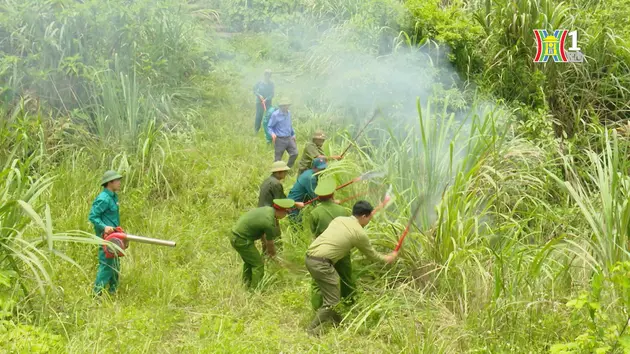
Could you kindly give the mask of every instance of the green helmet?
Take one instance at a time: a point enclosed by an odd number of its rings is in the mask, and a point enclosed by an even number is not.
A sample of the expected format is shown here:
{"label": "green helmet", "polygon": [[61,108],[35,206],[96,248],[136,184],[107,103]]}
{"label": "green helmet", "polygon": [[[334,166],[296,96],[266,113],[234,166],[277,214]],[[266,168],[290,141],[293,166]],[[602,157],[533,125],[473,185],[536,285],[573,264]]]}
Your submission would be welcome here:
{"label": "green helmet", "polygon": [[321,196],[328,196],[334,194],[334,193],[336,189],[336,184],[334,180],[330,178],[326,179],[318,182],[317,186],[314,191],[316,195]]}
{"label": "green helmet", "polygon": [[102,187],[103,186],[109,182],[120,179],[122,179],[122,174],[121,176],[118,172],[111,170],[109,170],[105,172],[100,183]]}
{"label": "green helmet", "polygon": [[313,140],[318,139],[325,140],[327,138],[325,134],[322,130],[316,130],[312,137]]}
{"label": "green helmet", "polygon": [[289,171],[290,169],[286,163],[287,162],[281,161],[277,161],[273,163],[271,167],[271,173],[284,171]]}
{"label": "green helmet", "polygon": [[295,201],[291,199],[275,199],[273,200],[274,208],[282,210],[284,210],[292,208],[295,206]]}

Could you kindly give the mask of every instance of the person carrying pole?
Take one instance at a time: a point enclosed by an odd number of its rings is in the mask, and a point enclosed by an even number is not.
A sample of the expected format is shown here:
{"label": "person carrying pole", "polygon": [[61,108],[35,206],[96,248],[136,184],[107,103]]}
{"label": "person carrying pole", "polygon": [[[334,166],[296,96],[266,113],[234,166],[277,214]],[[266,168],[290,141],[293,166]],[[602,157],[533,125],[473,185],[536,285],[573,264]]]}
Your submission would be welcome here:
{"label": "person carrying pole", "polygon": [[[311,231],[316,239],[324,232],[335,218],[343,216],[346,217],[351,215],[346,208],[338,204],[334,199],[334,194],[336,187],[336,183],[331,179],[327,179],[321,181],[315,190],[320,202],[311,212],[309,222]],[[352,296],[355,288],[352,276],[351,254],[349,253],[334,264],[334,267],[338,274],[340,279],[340,291],[341,299],[347,300],[348,303],[352,303]],[[317,283],[312,281],[311,302],[314,310],[318,310],[322,305],[323,299]]]}
{"label": "person carrying pole", "polygon": [[259,285],[264,275],[264,264],[262,256],[255,246],[255,241],[260,239],[263,244],[267,254],[273,259],[276,255],[274,241],[281,233],[278,221],[286,216],[289,209],[295,206],[294,201],[289,199],[273,199],[273,206],[265,206],[253,209],[247,212],[239,218],[232,230],[231,245],[238,252],[244,263],[243,267],[242,276],[243,281],[249,289],[256,289]]}
{"label": "person carrying pole", "polygon": [[324,158],[327,160],[333,159],[335,160],[339,160],[343,157],[337,156],[326,157],[322,148],[323,145],[326,139],[326,136],[323,131],[317,130],[312,137],[312,141],[307,143],[305,147],[301,158],[299,164],[298,176],[302,174],[305,171],[310,168],[314,159],[319,157]]}
{"label": "person carrying pole", "polygon": [[[288,198],[294,200],[300,208],[304,206],[304,202],[316,198],[315,189],[317,187],[318,177],[314,174],[327,168],[327,162],[322,158],[316,158],[313,162],[312,168],[306,171],[300,175],[291,189],[288,195]],[[293,209],[289,214],[292,221],[297,222],[301,222],[298,209]]]}
{"label": "person carrying pole", "polygon": [[279,109],[273,112],[269,119],[268,130],[272,138],[272,141],[274,145],[275,155],[274,161],[281,161],[285,151],[289,153],[289,158],[287,164],[289,168],[292,168],[298,155],[295,132],[292,126],[291,115],[289,111],[289,107],[292,103],[286,98],[282,98],[279,103]]}
{"label": "person carrying pole", "polygon": [[253,91],[256,97],[256,105],[255,128],[255,133],[258,133],[261,127],[262,120],[266,110],[270,108],[272,104],[272,99],[274,95],[275,91],[274,85],[271,79],[272,73],[270,69],[266,69],[264,72],[264,79],[260,81],[254,85]]}
{"label": "person carrying pole", "polygon": [[[102,238],[114,232],[116,228],[120,226],[119,202],[117,193],[120,189],[122,176],[118,172],[110,170],[105,172],[100,183],[103,189],[92,204],[88,219],[94,226],[95,234]],[[115,294],[119,285],[120,262],[118,257],[111,258],[107,258],[103,247],[99,247],[98,256],[99,263],[93,292],[97,295],[101,295],[103,289],[109,285],[108,291],[111,295]],[[125,248],[128,248],[128,244],[125,240]]]}
{"label": "person carrying pole", "polygon": [[394,262],[398,255],[397,251],[386,255],[382,255],[374,250],[364,228],[370,221],[373,215],[373,207],[366,201],[358,201],[353,207],[351,217],[338,217],[331,221],[327,229],[311,243],[306,253],[305,263],[309,272],[321,291],[323,298],[323,305],[317,312],[307,330],[310,335],[315,335],[318,327],[322,324],[328,322],[339,323],[341,318],[336,309],[340,301],[340,277],[334,265],[348,255],[353,248],[357,248],[369,258],[388,263]]}

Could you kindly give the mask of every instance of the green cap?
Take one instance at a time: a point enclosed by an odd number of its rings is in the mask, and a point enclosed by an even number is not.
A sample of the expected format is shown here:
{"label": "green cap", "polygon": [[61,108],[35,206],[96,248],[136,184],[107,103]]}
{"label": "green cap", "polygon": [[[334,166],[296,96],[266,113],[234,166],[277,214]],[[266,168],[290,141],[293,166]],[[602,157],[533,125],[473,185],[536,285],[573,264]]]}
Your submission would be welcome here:
{"label": "green cap", "polygon": [[312,139],[318,139],[325,140],[326,138],[326,136],[322,130],[317,130],[313,135]]}
{"label": "green cap", "polygon": [[328,167],[326,160],[323,158],[317,158],[313,160],[312,164],[312,168],[319,169],[317,170],[322,170]]}
{"label": "green cap", "polygon": [[271,171],[272,173],[274,172],[289,171],[290,169],[286,163],[287,162],[281,161],[277,161],[273,163],[271,167]]}
{"label": "green cap", "polygon": [[286,97],[284,97],[280,99],[278,105],[281,106],[287,106],[291,105],[291,101]]}
{"label": "green cap", "polygon": [[106,171],[103,176],[100,184],[102,186],[106,184],[111,181],[117,180],[118,179],[122,179],[122,174],[121,176],[118,172],[111,170],[107,171]]}
{"label": "green cap", "polygon": [[284,210],[292,208],[295,206],[295,201],[291,199],[275,199],[273,200],[274,208],[282,210]]}
{"label": "green cap", "polygon": [[336,184],[334,180],[330,178],[326,179],[318,182],[317,186],[314,191],[316,195],[321,196],[328,196],[334,194],[334,193],[336,189]]}

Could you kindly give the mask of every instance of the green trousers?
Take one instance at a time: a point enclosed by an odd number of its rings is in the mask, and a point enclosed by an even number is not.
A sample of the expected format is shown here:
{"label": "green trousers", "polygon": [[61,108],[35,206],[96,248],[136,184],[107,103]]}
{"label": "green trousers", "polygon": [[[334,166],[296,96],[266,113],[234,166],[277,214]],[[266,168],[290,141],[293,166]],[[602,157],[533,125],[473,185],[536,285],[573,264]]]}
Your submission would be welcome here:
{"label": "green trousers", "polygon": [[[352,304],[355,287],[355,283],[352,277],[352,273],[351,254],[349,254],[334,264],[334,268],[339,276],[340,280],[340,293],[341,299],[348,304]],[[311,290],[311,302],[314,310],[318,310],[323,304],[323,298],[320,290],[315,280],[313,280]]]}
{"label": "green trousers", "polygon": [[231,243],[232,247],[238,252],[244,262],[242,274],[243,281],[249,288],[256,289],[260,283],[264,275],[264,264],[263,259],[253,240],[248,240],[232,234]]}
{"label": "green trousers", "polygon": [[99,251],[98,255],[99,263],[96,278],[94,289],[94,293],[98,295],[108,284],[110,294],[114,294],[116,292],[119,282],[120,264],[119,257],[106,259],[105,253],[102,247],[99,247]]}
{"label": "green trousers", "polygon": [[335,310],[340,301],[340,278],[332,264],[318,260],[311,259],[307,255],[305,262],[307,268],[319,288],[323,298],[323,305],[318,310],[315,317],[309,326],[309,330],[314,330],[320,325],[326,322],[332,322],[336,324],[341,322],[341,316]]}

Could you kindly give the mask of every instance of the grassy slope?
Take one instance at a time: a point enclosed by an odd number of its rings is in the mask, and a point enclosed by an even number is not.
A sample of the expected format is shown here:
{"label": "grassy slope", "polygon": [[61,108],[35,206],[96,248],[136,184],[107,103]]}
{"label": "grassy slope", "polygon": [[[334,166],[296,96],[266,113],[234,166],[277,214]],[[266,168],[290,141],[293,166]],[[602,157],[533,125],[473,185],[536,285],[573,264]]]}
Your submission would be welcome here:
{"label": "grassy slope", "polygon": [[[163,169],[175,192],[175,197],[161,201],[152,190],[127,188],[121,194],[122,224],[130,233],[175,240],[179,243],[175,250],[133,243],[130,255],[124,259],[121,288],[116,298],[98,303],[91,298],[91,289],[96,267],[96,251],[80,244],[63,249],[83,267],[85,274],[64,264],[56,267],[58,289],[48,302],[49,309],[42,318],[51,331],[65,336],[63,352],[79,353],[92,352],[167,352],[171,353],[190,352],[267,352],[271,353],[324,352],[352,353],[409,352],[427,353],[462,352],[478,347],[477,352],[510,352],[516,348],[530,347],[537,353],[554,338],[562,323],[553,314],[545,316],[543,326],[537,321],[542,314],[535,311],[517,317],[517,324],[509,320],[501,326],[486,322],[483,305],[464,307],[461,300],[444,293],[421,292],[406,286],[394,286],[383,279],[374,279],[372,272],[377,267],[355,259],[355,272],[359,274],[359,286],[364,290],[357,308],[349,314],[346,326],[329,332],[321,339],[309,338],[303,330],[313,315],[309,300],[310,279],[302,265],[304,251],[311,235],[284,233],[285,245],[283,256],[295,265],[294,271],[270,265],[263,294],[250,294],[240,286],[240,259],[228,243],[229,230],[241,213],[255,205],[259,183],[266,177],[272,153],[261,135],[252,138],[253,110],[249,94],[231,87],[231,103],[218,108],[205,107],[201,113],[205,120],[193,136],[170,136],[171,153]],[[76,157],[61,164],[50,201],[56,230],[76,229],[91,230],[87,217],[91,201],[99,191],[95,184],[108,162],[77,152]],[[301,106],[295,106],[297,133],[311,129],[314,123],[299,120]],[[293,176],[284,184],[287,192],[294,180]],[[484,289],[470,289],[471,297]]]}
{"label": "grassy slope", "polygon": [[[271,265],[269,283],[262,294],[249,294],[240,285],[240,260],[228,241],[229,230],[240,214],[256,204],[259,183],[266,177],[273,153],[260,136],[252,138],[253,113],[249,97],[237,96],[233,106],[203,112],[208,125],[199,130],[191,140],[171,138],[172,153],[166,165],[176,196],[168,200],[154,200],[149,190],[125,189],[121,194],[121,213],[123,226],[133,233],[176,240],[178,248],[170,249],[133,243],[131,254],[122,261],[123,272],[119,296],[100,305],[90,297],[96,262],[96,251],[77,245],[65,250],[83,266],[86,272],[82,274],[75,268],[59,267],[56,276],[60,291],[50,300],[49,325],[54,327],[54,332],[67,335],[67,350],[74,353],[97,352],[303,352],[309,351],[364,352],[369,345],[376,352],[387,350],[385,342],[380,339],[334,331],[322,340],[309,339],[304,329],[313,314],[309,302],[309,278],[301,263],[308,235],[285,235],[289,240],[283,257],[293,260],[296,268],[293,272]],[[86,220],[91,201],[99,190],[93,183],[103,171],[90,169],[101,165],[90,157],[78,153],[74,163],[68,161],[58,169],[59,174],[50,199],[56,229],[91,229]],[[284,184],[287,191],[293,183],[294,177]]]}

